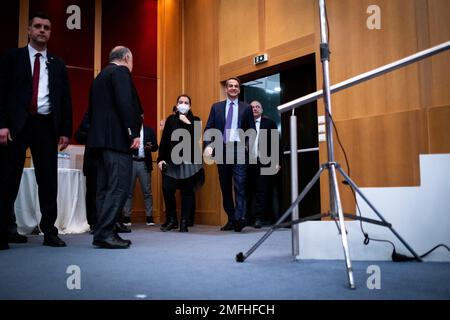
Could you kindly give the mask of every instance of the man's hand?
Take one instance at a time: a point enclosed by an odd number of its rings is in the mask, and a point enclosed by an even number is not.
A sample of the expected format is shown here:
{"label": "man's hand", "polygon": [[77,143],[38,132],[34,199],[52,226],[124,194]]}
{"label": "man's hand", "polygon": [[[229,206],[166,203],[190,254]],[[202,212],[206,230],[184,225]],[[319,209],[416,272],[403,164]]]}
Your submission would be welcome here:
{"label": "man's hand", "polygon": [[207,146],[204,150],[204,156],[209,157],[211,157],[213,152],[213,148],[209,146]]}
{"label": "man's hand", "polygon": [[9,129],[7,128],[3,128],[1,129],[0,130],[0,145],[7,145],[8,141],[12,141],[12,140]]}
{"label": "man's hand", "polygon": [[64,136],[60,136],[58,144],[59,146],[59,151],[62,151],[68,147],[69,143],[69,138]]}
{"label": "man's hand", "polygon": [[206,164],[210,165],[214,163],[214,160],[210,159],[212,158],[213,150],[213,148],[209,146],[207,146],[204,150],[203,155],[203,159]]}
{"label": "man's hand", "polygon": [[130,147],[132,149],[139,149],[140,143],[140,139],[141,138],[138,137],[134,138]]}
{"label": "man's hand", "polygon": [[165,164],[167,163],[163,160],[159,162],[158,165],[159,170],[162,171],[163,169],[163,164]]}

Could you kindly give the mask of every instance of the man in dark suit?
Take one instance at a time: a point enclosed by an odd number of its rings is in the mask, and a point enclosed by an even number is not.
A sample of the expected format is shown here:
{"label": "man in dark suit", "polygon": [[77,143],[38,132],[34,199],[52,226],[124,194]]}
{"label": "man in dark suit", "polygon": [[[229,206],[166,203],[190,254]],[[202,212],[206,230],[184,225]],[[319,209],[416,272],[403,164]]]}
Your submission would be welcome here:
{"label": "man in dark suit", "polygon": [[[272,145],[271,130],[275,130],[276,136],[276,142],[278,142],[278,136],[276,123],[266,116],[263,116],[263,109],[262,105],[259,101],[255,100],[250,103],[252,109],[257,133],[255,146],[253,153],[257,159],[256,163],[249,165],[247,187],[247,210],[255,228],[261,228],[263,224],[263,219],[273,220],[273,217],[269,214],[270,192],[273,181],[273,175],[266,174],[260,169],[269,167],[270,163],[261,160],[261,148],[265,147],[266,151],[263,156],[267,155],[268,157],[275,158],[273,153],[279,153],[278,143]],[[277,167],[276,171],[280,168],[277,162]],[[274,150],[271,149],[273,145]]]}
{"label": "man in dark suit", "polygon": [[47,43],[50,37],[51,29],[51,22],[46,15],[39,13],[32,16],[30,20],[28,29],[29,43],[26,47],[11,50],[1,59],[0,66],[0,144],[2,148],[6,148],[6,165],[2,167],[0,186],[0,249],[8,249],[6,233],[8,218],[12,211],[19,188],[22,174],[26,151],[29,146],[32,155],[37,183],[39,190],[39,200],[42,216],[39,227],[44,234],[44,245],[59,247],[66,245],[58,236],[58,231],[54,224],[57,217],[57,144],[63,151],[68,145],[72,129],[72,111],[70,91],[66,68],[63,61],[47,51]]}
{"label": "man in dark suit", "polygon": [[144,199],[146,218],[146,224],[149,226],[155,225],[152,215],[153,206],[153,202],[151,186],[152,157],[151,153],[158,151],[158,146],[154,130],[151,128],[146,126],[142,126],[140,132],[140,139],[141,143],[138,150],[133,150],[133,165],[130,188],[128,194],[127,200],[124,207],[123,212],[124,215],[123,220],[124,225],[131,225],[132,200],[137,178],[139,178],[140,184]]}
{"label": "man in dark suit", "polygon": [[[248,157],[248,149],[252,142],[242,135],[242,131],[246,133],[250,129],[255,130],[255,125],[250,105],[244,102],[238,101],[240,90],[240,81],[236,78],[231,78],[226,81],[225,90],[227,97],[225,101],[218,102],[212,105],[211,109],[205,129],[205,147],[204,156],[211,157],[214,151],[216,155],[221,152],[223,159],[218,159],[218,171],[223,200],[223,206],[228,216],[228,223],[221,228],[222,231],[233,230],[240,233],[245,226],[246,196],[245,187],[246,189],[247,161],[242,161]],[[222,140],[219,145],[217,140],[212,143],[207,132],[211,129],[218,129],[222,134]],[[232,195],[233,181],[234,183],[235,203]],[[216,146],[223,150],[214,150],[212,146]],[[242,130],[240,134],[238,129]]]}
{"label": "man in dark suit", "polygon": [[[98,154],[97,149],[85,146],[83,161],[83,174],[85,175],[86,185],[86,193],[85,197],[86,211],[86,215],[87,221],[90,227],[90,233],[93,234],[95,225],[97,220],[96,198],[97,186],[97,171]],[[75,134],[75,138],[78,143],[86,145],[90,125],[89,121],[89,110],[84,115],[82,120]],[[132,231],[124,225],[121,221],[117,221],[115,227],[117,233],[128,233]]]}
{"label": "man in dark suit", "polygon": [[142,124],[141,113],[138,96],[132,80],[131,73],[133,66],[133,57],[130,50],[122,46],[117,46],[109,53],[109,63],[93,81],[90,94],[89,117],[90,128],[88,134],[87,147],[95,149],[98,156],[97,161],[97,186],[96,199],[97,219],[94,231],[93,245],[105,248],[128,248],[132,241],[122,239],[116,232],[115,227],[125,203],[131,179],[132,161],[131,149],[138,149],[140,144],[139,133]]}

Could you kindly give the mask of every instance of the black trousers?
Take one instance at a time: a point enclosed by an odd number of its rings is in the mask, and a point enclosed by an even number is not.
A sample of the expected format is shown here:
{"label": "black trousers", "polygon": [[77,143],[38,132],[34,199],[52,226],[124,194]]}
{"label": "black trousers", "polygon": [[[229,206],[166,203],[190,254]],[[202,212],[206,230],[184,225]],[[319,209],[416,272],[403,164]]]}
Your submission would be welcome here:
{"label": "black trousers", "polygon": [[104,240],[110,238],[114,235],[114,227],[119,218],[126,200],[131,181],[132,167],[132,158],[131,154],[118,152],[104,149],[98,149],[98,166],[96,199],[97,219],[94,231],[94,240]]}
{"label": "black trousers", "polygon": [[94,226],[97,221],[96,198],[97,188],[97,184],[98,162],[99,156],[95,149],[87,147],[85,150],[83,169],[84,174],[86,179],[86,194],[85,198],[86,208],[86,217],[89,225]]}
{"label": "black trousers", "polygon": [[177,220],[176,209],[176,199],[175,194],[177,189],[179,189],[181,193],[181,219],[187,222],[191,216],[193,208],[195,204],[195,195],[194,191],[195,183],[195,176],[185,179],[176,179],[166,175],[167,174],[163,174],[163,193],[166,210],[166,216],[167,220]]}
{"label": "black trousers", "polygon": [[8,141],[8,145],[4,147],[5,164],[2,169],[2,176],[0,186],[0,235],[4,235],[7,231],[9,220],[14,208],[14,203],[18,193],[24,165],[27,147],[30,148],[35,171],[36,180],[38,187],[38,196],[42,217],[40,223],[40,229],[45,234],[58,234],[58,229],[54,226],[57,216],[57,140],[51,115],[36,115],[29,117],[22,132],[14,137],[12,141]]}
{"label": "black trousers", "polygon": [[270,220],[269,207],[271,193],[270,192],[272,186],[271,184],[273,176],[267,175],[261,175],[261,166],[258,162],[258,164],[253,164],[248,166],[247,187],[247,210],[249,217],[250,223],[257,219],[262,220],[269,218]]}

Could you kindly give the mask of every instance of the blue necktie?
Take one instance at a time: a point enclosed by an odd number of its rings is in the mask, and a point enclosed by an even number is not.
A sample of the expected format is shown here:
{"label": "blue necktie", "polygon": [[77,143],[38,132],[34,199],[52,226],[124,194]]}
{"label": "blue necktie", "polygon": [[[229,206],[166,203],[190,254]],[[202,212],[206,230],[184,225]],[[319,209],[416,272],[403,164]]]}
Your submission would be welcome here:
{"label": "blue necktie", "polygon": [[229,106],[228,114],[227,114],[225,127],[224,134],[224,141],[225,143],[229,142],[230,136],[230,131],[232,126],[233,112],[233,107],[234,103],[232,101]]}

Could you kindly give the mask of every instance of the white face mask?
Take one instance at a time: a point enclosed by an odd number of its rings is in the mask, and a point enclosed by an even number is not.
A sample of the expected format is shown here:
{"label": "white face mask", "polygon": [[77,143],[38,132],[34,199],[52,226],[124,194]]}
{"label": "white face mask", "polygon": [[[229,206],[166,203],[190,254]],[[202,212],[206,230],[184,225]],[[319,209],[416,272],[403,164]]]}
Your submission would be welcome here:
{"label": "white face mask", "polygon": [[188,112],[190,109],[190,108],[189,104],[186,104],[182,103],[177,105],[177,109],[180,113],[184,114]]}

